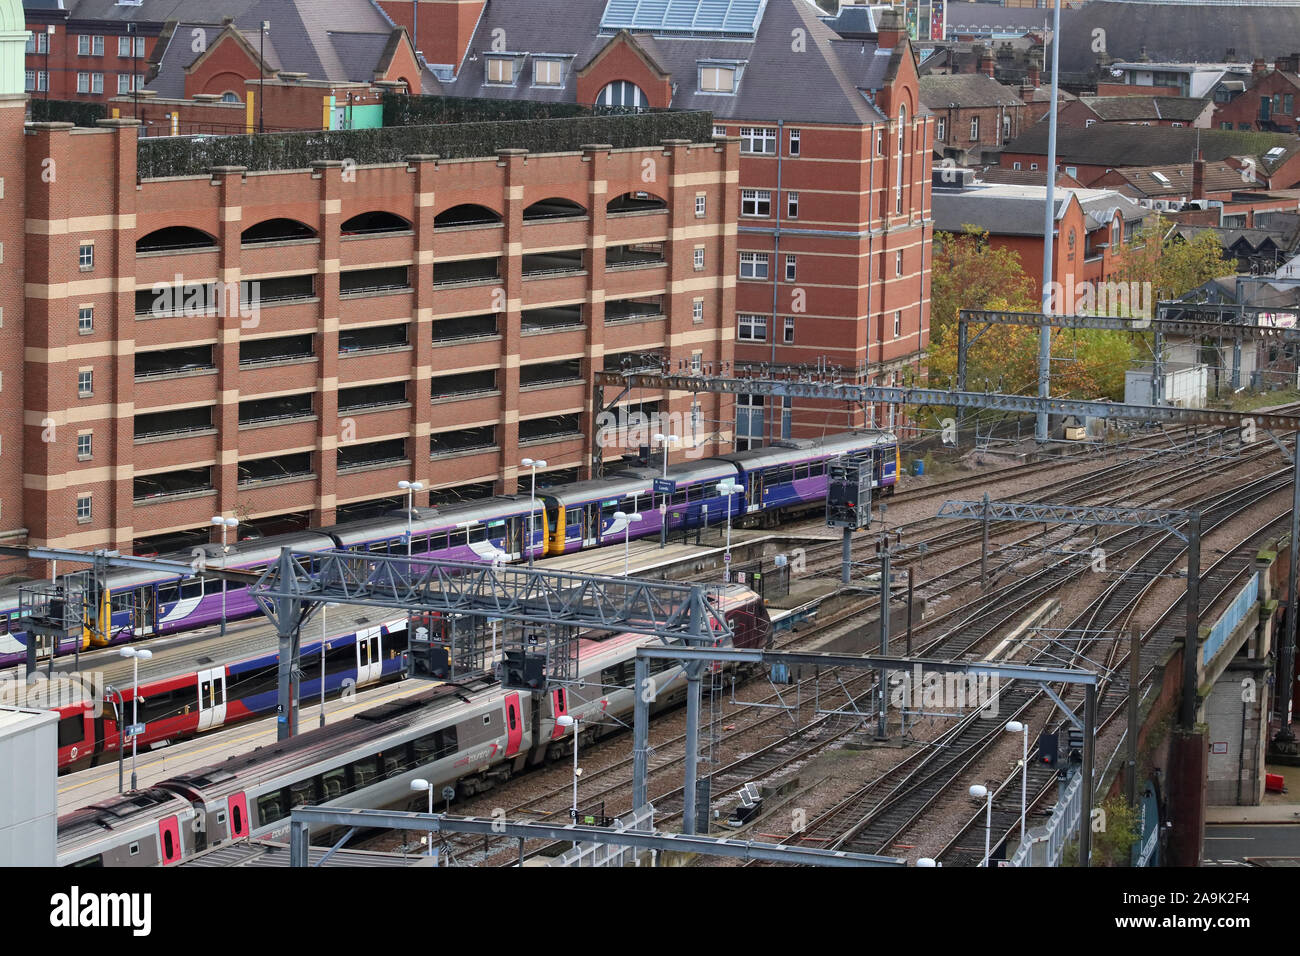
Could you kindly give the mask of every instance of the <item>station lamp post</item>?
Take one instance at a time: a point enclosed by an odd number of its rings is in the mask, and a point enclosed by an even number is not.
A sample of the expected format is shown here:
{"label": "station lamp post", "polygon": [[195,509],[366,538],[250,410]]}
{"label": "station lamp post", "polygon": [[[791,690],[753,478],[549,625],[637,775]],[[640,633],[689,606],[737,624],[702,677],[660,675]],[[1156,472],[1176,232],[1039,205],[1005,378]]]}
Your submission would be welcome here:
{"label": "station lamp post", "polygon": [[408,562],[412,555],[413,519],[414,495],[424,489],[423,483],[419,481],[402,481],[398,483],[399,489],[407,493],[407,529],[406,533]]}
{"label": "station lamp post", "polygon": [[724,583],[730,583],[731,543],[731,528],[732,496],[740,492],[742,488],[731,479],[717,484],[717,493],[726,496],[726,512],[727,516],[726,531],[726,545],[724,555]]}
{"label": "station lamp post", "polygon": [[573,727],[573,790],[571,816],[576,825],[578,819],[578,783],[581,771],[578,765],[579,731],[578,722],[581,718],[566,714],[556,718],[556,723],[562,727]]}
{"label": "station lamp post", "polygon": [[989,866],[991,851],[991,820],[992,792],[986,787],[982,785],[974,785],[969,788],[969,792],[972,797],[986,801],[985,842],[985,852],[981,866],[985,867]]}
{"label": "station lamp post", "polygon": [[137,789],[136,759],[138,732],[138,711],[139,691],[138,668],[140,660],[148,660],[152,658],[152,652],[144,648],[124,647],[119,652],[121,657],[133,659],[133,696],[131,736],[132,755],[131,760],[131,789],[134,793]]}
{"label": "station lamp post", "polygon": [[337,608],[339,604],[332,602],[322,604],[321,617],[322,626],[321,631],[320,670],[320,703],[319,726],[323,728],[326,722],[325,715],[325,690],[327,633],[326,626],[326,613],[329,608]]}
{"label": "station lamp post", "polygon": [[521,462],[522,467],[531,469],[530,508],[528,526],[528,539],[527,543],[528,563],[529,567],[533,567],[535,540],[534,522],[536,507],[536,477],[538,469],[546,468],[548,463],[544,460],[536,460],[529,458],[524,458]]}
{"label": "station lamp post", "polygon": [[1010,721],[1005,728],[1005,732],[1022,734],[1022,791],[1020,825],[1020,840],[1023,845],[1026,838],[1027,792],[1027,767],[1028,739],[1029,729],[1027,724],[1019,721]]}
{"label": "station lamp post", "polygon": [[[432,786],[428,780],[422,778],[418,778],[410,781],[410,787],[413,792],[426,791],[428,795],[428,812],[431,816],[434,812],[433,802],[434,800],[434,792]],[[428,848],[428,854],[431,858],[435,856],[434,847],[434,834],[431,829],[427,834]]]}
{"label": "station lamp post", "polygon": [[632,523],[639,523],[643,517],[640,513],[625,513],[621,511],[617,511],[612,516],[615,521],[622,520],[625,524],[625,567],[624,578],[630,577],[630,530]]}
{"label": "station lamp post", "polygon": [[[666,480],[669,461],[669,444],[680,441],[679,436],[660,433],[656,433],[653,437],[654,441],[660,444],[663,450],[663,460],[662,477]],[[666,507],[668,503],[668,495],[665,495],[663,503]]]}
{"label": "station lamp post", "polygon": [[[213,526],[217,526],[221,528],[222,571],[226,569],[227,541],[227,528],[237,528],[239,523],[236,518],[224,518],[220,516],[214,516],[209,520]],[[221,590],[221,612],[220,635],[225,636],[227,627],[226,604],[227,582],[223,576]]]}

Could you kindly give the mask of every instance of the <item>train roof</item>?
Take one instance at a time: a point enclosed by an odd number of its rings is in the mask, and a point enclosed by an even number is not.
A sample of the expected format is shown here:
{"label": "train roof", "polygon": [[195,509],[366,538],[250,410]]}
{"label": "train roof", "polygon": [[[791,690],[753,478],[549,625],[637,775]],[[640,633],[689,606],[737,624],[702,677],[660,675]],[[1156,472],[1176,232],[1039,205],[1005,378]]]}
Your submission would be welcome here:
{"label": "train roof", "polygon": [[[715,481],[730,477],[736,477],[737,473],[734,465],[726,462],[718,456],[708,458],[684,462],[668,467],[668,478],[680,484],[704,481]],[[633,468],[625,472],[652,480],[662,477],[662,471],[650,468]]]}
{"label": "train roof", "polygon": [[770,446],[743,452],[736,452],[719,455],[714,458],[735,463],[746,469],[761,468],[820,458],[838,456],[882,444],[892,444],[897,441],[894,433],[883,430],[871,429],[848,434],[839,434],[820,439],[796,439],[787,441],[778,447]]}
{"label": "train roof", "polygon": [[92,844],[109,833],[132,829],[144,823],[151,823],[166,812],[176,812],[189,809],[190,803],[174,793],[157,787],[124,795],[65,814],[58,821],[59,854],[69,853],[74,847]]}
{"label": "train roof", "polygon": [[652,490],[652,478],[623,473],[603,479],[594,479],[539,491],[539,497],[554,500],[562,505],[577,504],[600,499],[624,498],[630,495],[649,494]]}
{"label": "train roof", "polygon": [[[229,545],[224,560],[226,565],[232,568],[267,565],[279,557],[282,548],[287,546],[295,549],[319,551],[335,547],[331,539],[317,532],[297,531],[263,538],[250,538]],[[175,577],[169,572],[140,570],[125,568],[111,570],[106,577],[110,589],[120,590]],[[208,566],[219,569],[223,562],[222,549],[220,543],[207,543],[196,547],[203,548]],[[190,564],[193,559],[192,551],[181,551],[159,555],[159,560]]]}
{"label": "train roof", "polygon": [[[440,506],[436,508],[413,508],[411,520],[413,534],[454,530],[459,523],[472,522],[481,523],[527,512],[529,495],[513,495],[488,498]],[[399,509],[382,516],[335,526],[323,530],[343,548],[364,542],[399,537],[406,532],[408,518],[406,509]]]}
{"label": "train roof", "polygon": [[380,740],[395,734],[432,727],[445,721],[448,712],[462,706],[480,703],[489,698],[486,692],[499,691],[499,685],[484,679],[463,685],[441,684],[412,696],[370,708],[344,721],[301,733],[287,740],[260,747],[192,772],[178,775],[161,782],[159,786],[182,793],[193,792],[205,800],[211,800],[305,768],[346,757],[362,746],[381,751]]}

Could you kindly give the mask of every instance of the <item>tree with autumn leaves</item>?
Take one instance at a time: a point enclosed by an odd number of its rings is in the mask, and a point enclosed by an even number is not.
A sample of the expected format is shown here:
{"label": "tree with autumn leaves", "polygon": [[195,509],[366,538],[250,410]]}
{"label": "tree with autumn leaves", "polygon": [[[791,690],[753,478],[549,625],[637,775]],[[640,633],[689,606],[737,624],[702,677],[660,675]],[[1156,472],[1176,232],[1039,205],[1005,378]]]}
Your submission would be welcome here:
{"label": "tree with autumn leaves", "polygon": [[[968,225],[963,233],[935,233],[931,305],[930,381],[937,386],[956,382],[958,311],[964,309],[1036,312],[1040,310],[1040,296],[1034,280],[1023,271],[1018,253],[988,243],[988,233]],[[1169,224],[1155,216],[1123,249],[1116,281],[1150,283],[1158,298],[1175,298],[1215,277],[1233,272],[1233,260],[1224,257],[1216,236],[1208,231],[1190,242],[1165,238]],[[1083,398],[1123,398],[1125,372],[1139,354],[1150,354],[1136,334],[1086,330],[1054,330],[1052,337],[1053,395]],[[1039,329],[1030,327],[995,325],[984,331],[968,350],[967,384],[970,389],[1025,394],[1036,392]]]}

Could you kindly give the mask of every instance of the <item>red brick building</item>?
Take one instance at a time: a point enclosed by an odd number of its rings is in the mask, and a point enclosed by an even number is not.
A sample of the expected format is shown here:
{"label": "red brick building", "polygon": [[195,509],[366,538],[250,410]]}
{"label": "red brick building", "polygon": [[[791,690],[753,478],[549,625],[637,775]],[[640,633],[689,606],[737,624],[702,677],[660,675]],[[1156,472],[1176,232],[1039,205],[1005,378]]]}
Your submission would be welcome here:
{"label": "red brick building", "polygon": [[1300,100],[1300,53],[1278,60],[1274,69],[1268,71],[1261,62],[1256,64],[1251,77],[1249,88],[1234,97],[1227,103],[1217,103],[1212,125],[1221,130],[1256,130],[1274,132],[1295,133],[1300,127],[1300,111],[1296,108]]}
{"label": "red brick building", "polygon": [[1025,122],[1026,104],[1016,91],[999,83],[985,73],[922,76],[920,80],[921,101],[934,116],[936,148],[960,165],[977,163],[987,156],[995,157],[1005,142],[1020,135]]}
{"label": "red brick building", "polygon": [[1158,96],[1129,94],[1108,96],[1080,96],[1062,106],[1058,113],[1058,122],[1064,126],[1087,128],[1099,124],[1120,124],[1177,128],[1188,127],[1209,129],[1215,105],[1211,99],[1173,96]]}
{"label": "red brick building", "polygon": [[[887,383],[920,365],[929,336],[930,173],[934,120],[920,103],[914,55],[897,15],[887,13],[872,38],[842,38],[821,20],[819,8],[805,0],[734,0],[730,4],[692,3],[641,5],[624,0],[493,0],[465,34],[475,3],[419,3],[421,47],[437,74],[436,90],[449,96],[713,111],[718,133],[741,139],[739,181],[732,187],[739,214],[736,309],[738,363],[835,364],[852,378]],[[786,435],[817,435],[862,420],[841,407],[805,402],[776,414],[743,397],[736,440],[738,449]],[[381,1],[397,21],[406,24],[411,3]],[[452,36],[462,37],[459,47],[432,47]]]}
{"label": "red brick building", "polygon": [[[79,548],[164,549],[192,534],[207,539],[209,515],[232,515],[265,532],[356,517],[396,499],[398,480],[421,480],[433,495],[514,492],[522,456],[547,459],[549,478],[573,480],[589,465],[595,427],[591,370],[643,365],[660,357],[710,368],[733,361],[738,140],[710,140],[707,122],[693,121],[702,138],[620,149],[594,145],[533,156],[521,150],[453,161],[415,154],[394,162],[318,162],[301,169],[219,167],[207,172],[142,167],[138,157],[175,143],[138,141],[134,120],[107,120],[99,130],[23,123],[22,96],[0,111],[0,160],[8,183],[0,202],[2,336],[0,388],[12,397],[0,412],[0,534],[25,528],[29,543]],[[623,407],[712,422],[732,419],[731,399],[628,395]],[[702,455],[723,450],[730,428],[699,436]],[[646,436],[609,436],[634,451]],[[23,169],[54,169],[46,183]]]}

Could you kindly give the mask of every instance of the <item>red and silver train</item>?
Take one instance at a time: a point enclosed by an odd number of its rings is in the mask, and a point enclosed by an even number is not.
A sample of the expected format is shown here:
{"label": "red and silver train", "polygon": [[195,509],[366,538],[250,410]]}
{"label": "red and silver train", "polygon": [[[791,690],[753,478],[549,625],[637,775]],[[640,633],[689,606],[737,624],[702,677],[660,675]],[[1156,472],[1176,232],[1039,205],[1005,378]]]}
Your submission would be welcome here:
{"label": "red and silver train", "polygon": [[[436,685],[422,693],[373,708],[344,721],[160,782],[154,787],[69,813],[59,819],[59,865],[86,866],[172,865],[215,845],[244,838],[285,838],[292,808],[305,805],[369,808],[399,806],[425,809],[425,797],[413,797],[409,782],[422,777],[437,789],[454,785],[458,798],[479,793],[534,765],[572,754],[573,732],[557,722],[556,717],[573,715],[583,743],[620,730],[625,725],[604,716],[626,718],[634,709],[633,667],[637,647],[658,641],[642,635],[618,634],[579,641],[577,683],[534,695],[504,688],[492,680]],[[721,591],[717,606],[732,630],[732,646],[767,647],[771,640],[771,623],[758,594],[733,584]],[[679,663],[655,660],[650,668],[657,684],[652,713],[681,702],[687,686]]]}

